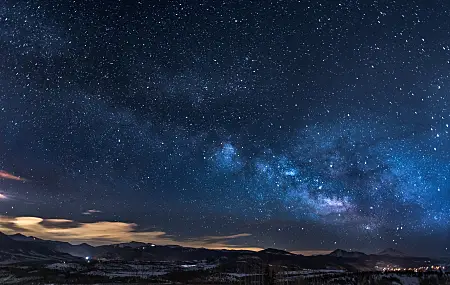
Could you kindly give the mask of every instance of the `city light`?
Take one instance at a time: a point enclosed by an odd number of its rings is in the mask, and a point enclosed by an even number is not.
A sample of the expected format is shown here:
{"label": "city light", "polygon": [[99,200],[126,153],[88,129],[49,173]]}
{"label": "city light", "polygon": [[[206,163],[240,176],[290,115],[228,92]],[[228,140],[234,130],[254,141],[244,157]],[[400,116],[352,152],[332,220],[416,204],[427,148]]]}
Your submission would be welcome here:
{"label": "city light", "polygon": [[391,265],[387,266],[375,266],[375,269],[385,272],[401,272],[405,271],[422,272],[434,271],[438,271],[440,270],[445,271],[445,266],[436,265],[417,267],[411,267],[407,268],[401,267],[394,265]]}

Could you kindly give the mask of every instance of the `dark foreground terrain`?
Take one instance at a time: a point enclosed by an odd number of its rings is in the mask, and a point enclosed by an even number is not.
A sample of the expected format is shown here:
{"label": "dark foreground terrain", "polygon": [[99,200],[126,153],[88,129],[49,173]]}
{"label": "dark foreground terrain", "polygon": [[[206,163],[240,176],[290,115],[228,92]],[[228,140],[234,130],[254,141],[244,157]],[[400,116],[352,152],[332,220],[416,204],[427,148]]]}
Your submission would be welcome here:
{"label": "dark foreground terrain", "polygon": [[173,264],[166,265],[130,263],[94,263],[88,265],[75,263],[57,263],[23,264],[5,265],[0,268],[0,284],[131,284],[256,284],[370,284],[392,284],[413,285],[436,284],[450,284],[450,275],[442,272],[416,272],[412,271],[396,272],[351,272],[340,270],[311,270],[305,269],[289,271],[278,268],[273,269],[269,267],[258,272],[258,268],[244,272],[229,272],[220,265],[209,269],[189,269],[183,270],[171,268]]}
{"label": "dark foreground terrain", "polygon": [[268,249],[257,252],[242,251],[213,250],[198,248],[187,248],[179,246],[160,246],[135,242],[95,247],[86,244],[76,245],[62,242],[45,240],[19,235],[8,236],[0,233],[0,284],[120,284],[124,283],[147,284],[273,284],[397,284],[408,285],[439,284],[450,284],[450,276],[448,272],[449,261],[445,259],[434,259],[423,257],[412,257],[391,248],[377,254],[367,254],[360,252],[350,252],[338,249],[327,255],[304,256],[276,249]]}

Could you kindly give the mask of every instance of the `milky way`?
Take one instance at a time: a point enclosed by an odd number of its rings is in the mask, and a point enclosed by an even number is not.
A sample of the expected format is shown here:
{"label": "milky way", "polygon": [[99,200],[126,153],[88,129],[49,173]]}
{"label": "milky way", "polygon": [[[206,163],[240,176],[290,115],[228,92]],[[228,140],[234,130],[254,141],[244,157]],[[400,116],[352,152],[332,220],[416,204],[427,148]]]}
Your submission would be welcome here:
{"label": "milky way", "polygon": [[[213,246],[249,248],[277,247],[293,251],[316,252],[338,248],[375,252],[389,246],[414,254],[448,255],[450,235],[450,154],[450,97],[450,27],[448,19],[450,5],[444,1],[264,1],[193,3],[174,1],[81,1],[7,1],[0,3],[0,130],[2,137],[0,144],[0,215],[3,221],[46,220],[62,219],[85,225],[97,225],[107,221],[120,223],[140,239],[146,234],[159,240],[184,244],[195,238],[197,246],[207,246],[211,236],[223,239]],[[13,231],[6,222],[1,228]]]}

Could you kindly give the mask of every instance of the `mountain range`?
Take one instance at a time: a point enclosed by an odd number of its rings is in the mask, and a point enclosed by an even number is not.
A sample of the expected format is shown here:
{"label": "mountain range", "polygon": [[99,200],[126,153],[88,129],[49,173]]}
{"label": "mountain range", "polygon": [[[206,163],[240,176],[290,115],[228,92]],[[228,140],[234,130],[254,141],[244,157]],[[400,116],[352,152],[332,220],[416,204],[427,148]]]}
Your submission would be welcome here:
{"label": "mountain range", "polygon": [[0,232],[0,263],[11,263],[26,260],[70,260],[75,258],[71,255],[66,253],[52,248],[47,246],[43,246],[35,241],[31,241],[27,242],[14,239],[18,236],[8,236]]}
{"label": "mountain range", "polygon": [[182,262],[198,260],[222,261],[231,264],[235,264],[242,260],[260,260],[272,264],[301,266],[305,268],[337,268],[351,270],[372,270],[378,264],[393,264],[406,267],[431,264],[429,263],[436,262],[429,258],[419,257],[410,257],[399,251],[391,248],[382,251],[377,254],[367,254],[360,252],[338,249],[326,255],[305,256],[278,249],[268,248],[258,252],[241,250],[217,250],[202,248],[192,248],[173,245],[159,245],[135,242],[97,246],[92,246],[86,243],[75,245],[65,242],[45,240],[20,234],[10,235],[10,236],[0,233],[0,263],[10,263],[24,261],[69,260],[78,260],[87,259],[117,261],[163,261]]}

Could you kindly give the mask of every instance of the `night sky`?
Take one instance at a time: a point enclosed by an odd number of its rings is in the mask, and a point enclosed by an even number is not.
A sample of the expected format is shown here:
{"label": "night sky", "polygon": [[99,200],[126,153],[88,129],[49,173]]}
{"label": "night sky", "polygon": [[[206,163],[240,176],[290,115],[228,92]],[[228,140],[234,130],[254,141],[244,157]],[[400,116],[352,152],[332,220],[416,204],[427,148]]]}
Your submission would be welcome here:
{"label": "night sky", "polygon": [[10,234],[16,232],[77,243],[85,241],[96,244],[134,240],[167,244],[216,248],[259,248],[274,247],[307,254],[329,251],[337,248],[374,252],[391,247],[413,254],[439,256],[450,254],[450,116],[450,2],[442,0],[340,1],[209,1],[1,0],[0,9],[0,231]]}

